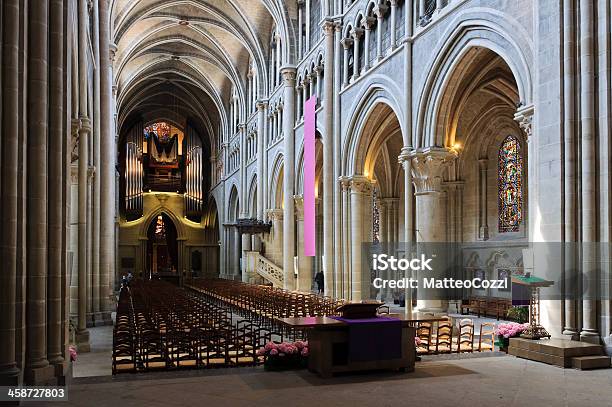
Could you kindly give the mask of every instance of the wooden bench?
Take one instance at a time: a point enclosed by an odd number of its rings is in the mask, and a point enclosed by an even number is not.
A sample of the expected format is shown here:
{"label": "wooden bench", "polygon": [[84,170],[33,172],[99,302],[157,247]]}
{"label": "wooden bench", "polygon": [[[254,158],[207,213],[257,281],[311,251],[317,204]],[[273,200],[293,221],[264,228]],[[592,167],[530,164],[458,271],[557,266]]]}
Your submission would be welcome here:
{"label": "wooden bench", "polygon": [[494,316],[498,321],[500,318],[507,319],[507,311],[512,307],[512,303],[510,299],[503,298],[474,296],[469,298],[468,300],[462,300],[460,308],[461,314],[476,314],[478,317],[483,316]]}

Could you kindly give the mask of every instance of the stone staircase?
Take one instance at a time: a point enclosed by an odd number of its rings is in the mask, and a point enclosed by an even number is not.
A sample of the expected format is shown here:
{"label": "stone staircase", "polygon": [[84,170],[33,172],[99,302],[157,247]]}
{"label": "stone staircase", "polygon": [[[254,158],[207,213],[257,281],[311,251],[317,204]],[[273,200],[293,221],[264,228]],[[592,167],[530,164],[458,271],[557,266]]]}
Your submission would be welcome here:
{"label": "stone staircase", "polygon": [[284,285],[284,276],[283,269],[275,264],[271,261],[257,252],[249,252],[253,259],[252,263],[254,268],[252,271],[265,280],[273,284],[274,287],[282,288]]}
{"label": "stone staircase", "polygon": [[520,338],[511,338],[508,353],[515,356],[527,359],[567,368],[571,367],[582,370],[611,367],[611,358],[605,355],[601,345],[563,339],[554,339],[532,340]]}

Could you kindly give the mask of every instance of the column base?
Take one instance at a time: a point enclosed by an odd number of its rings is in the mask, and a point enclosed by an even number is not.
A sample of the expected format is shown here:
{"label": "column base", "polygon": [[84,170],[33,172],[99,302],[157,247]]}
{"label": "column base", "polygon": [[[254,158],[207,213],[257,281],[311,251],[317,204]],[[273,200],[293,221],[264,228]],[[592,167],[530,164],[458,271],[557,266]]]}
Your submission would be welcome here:
{"label": "column base", "polygon": [[28,385],[38,386],[39,385],[56,385],[55,365],[47,365],[47,366],[35,368],[29,368],[25,369],[24,374],[24,383]]}
{"label": "column base", "polygon": [[71,376],[71,363],[64,360],[63,362],[57,363],[53,365],[55,369],[55,375],[57,379],[57,386],[65,386],[69,383]]}
{"label": "column base", "polygon": [[98,312],[92,313],[87,315],[87,326],[88,328],[92,327],[110,325],[114,325],[112,320],[110,311],[105,311],[103,312]]}
{"label": "column base", "polygon": [[565,327],[562,333],[565,336],[569,336],[571,340],[578,341],[580,340],[580,336],[579,332],[572,328],[569,328]]}
{"label": "column base", "polygon": [[19,381],[20,371],[17,367],[12,367],[0,371],[0,386],[15,386],[19,385]]}
{"label": "column base", "polygon": [[580,341],[595,344],[601,344],[601,339],[598,332],[594,330],[584,330],[580,332]]}
{"label": "column base", "polygon": [[75,339],[78,353],[79,352],[81,352],[86,353],[91,351],[90,342],[90,334],[89,332],[86,328],[85,330],[79,331],[76,332]]}
{"label": "column base", "polygon": [[447,313],[448,311],[448,302],[441,300],[417,300],[417,306],[415,311],[421,312],[434,313],[434,314]]}

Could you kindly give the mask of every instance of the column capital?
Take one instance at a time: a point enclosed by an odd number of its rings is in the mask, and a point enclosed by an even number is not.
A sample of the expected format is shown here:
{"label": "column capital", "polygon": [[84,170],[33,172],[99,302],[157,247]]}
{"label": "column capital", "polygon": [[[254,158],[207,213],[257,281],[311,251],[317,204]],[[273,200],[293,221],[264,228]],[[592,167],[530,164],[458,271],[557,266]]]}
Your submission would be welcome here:
{"label": "column capital", "polygon": [[260,111],[264,111],[265,109],[268,105],[268,100],[266,99],[261,99],[256,102],[256,108]]}
{"label": "column capital", "polygon": [[365,30],[361,28],[357,27],[356,27],[352,29],[350,33],[353,38],[353,39],[357,40],[358,39],[363,35]]}
{"label": "column capital", "polygon": [[398,157],[398,162],[399,164],[403,164],[405,162],[409,162],[412,158],[411,154],[414,150],[411,148],[413,147],[403,146]]}
{"label": "column capital", "polygon": [[284,213],[283,209],[277,208],[273,209],[268,209],[266,212],[267,217],[272,221],[282,221],[283,219]]}
{"label": "column capital", "polygon": [[518,122],[521,129],[525,132],[528,137],[528,139],[531,138],[532,132],[534,112],[535,112],[535,106],[532,104],[525,106],[520,106],[514,116],[514,120]]}
{"label": "column capital", "polygon": [[478,158],[479,168],[479,169],[483,170],[486,169],[488,164],[489,160],[488,158],[480,158],[479,160]]}
{"label": "column capital", "polygon": [[413,181],[416,188],[416,195],[422,194],[437,193],[441,192],[441,184],[443,180],[443,175],[446,168],[457,158],[457,153],[453,150],[440,147],[427,147],[429,148],[416,150],[410,153]]}
{"label": "column capital", "polygon": [[323,20],[322,25],[321,24],[325,36],[332,36],[334,35],[335,27],[335,22],[331,19],[327,19]]}
{"label": "column capital", "polygon": [[341,44],[345,50],[348,50],[353,46],[354,42],[353,38],[349,37],[348,37],[341,40]]}
{"label": "column capital", "polygon": [[367,30],[371,30],[372,25],[376,23],[377,19],[371,16],[366,16],[368,17],[365,17],[363,24],[364,29]]}
{"label": "column capital", "polygon": [[373,10],[374,14],[376,14],[377,18],[381,19],[385,17],[384,16],[388,9],[388,6],[385,4],[378,4]]}
{"label": "column capital", "polygon": [[79,134],[86,133],[90,133],[92,129],[91,120],[87,117],[79,117]]}
{"label": "column capital", "polygon": [[96,167],[94,166],[88,166],[87,170],[87,174],[88,182],[90,182],[95,178],[96,172]]}
{"label": "column capital", "polygon": [[345,191],[349,189],[350,185],[350,178],[345,176],[341,176],[337,179],[340,184],[343,191]]}
{"label": "column capital", "polygon": [[283,66],[280,70],[285,86],[288,86],[293,88],[295,86],[296,76],[296,68],[297,67],[288,65],[287,66]]}
{"label": "column capital", "polygon": [[350,177],[350,187],[352,193],[371,194],[373,190],[373,184],[371,180],[365,176],[361,175],[357,175]]}
{"label": "column capital", "polygon": [[116,55],[118,48],[118,46],[114,43],[110,43],[109,46],[109,58],[112,64],[113,63],[115,62]]}
{"label": "column capital", "polygon": [[295,206],[295,211],[297,220],[304,220],[304,200],[302,195],[296,195],[294,196]]}

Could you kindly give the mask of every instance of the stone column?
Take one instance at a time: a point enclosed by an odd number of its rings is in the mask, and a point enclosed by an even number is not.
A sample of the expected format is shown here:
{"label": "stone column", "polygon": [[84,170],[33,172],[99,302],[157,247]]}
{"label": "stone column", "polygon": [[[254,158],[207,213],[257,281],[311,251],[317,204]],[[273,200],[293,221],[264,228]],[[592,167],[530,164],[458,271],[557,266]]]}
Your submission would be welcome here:
{"label": "stone column", "polygon": [[284,103],[283,112],[284,158],[284,178],[283,182],[284,194],[284,214],[283,227],[284,239],[283,252],[284,288],[290,290],[295,290],[295,281],[293,269],[293,265],[295,252],[295,212],[294,202],[295,170],[295,161],[294,108],[296,71],[295,67],[287,66],[282,69],[282,73],[284,85],[283,102]]}
{"label": "stone column", "polygon": [[[406,251],[411,253],[414,240],[414,233],[415,229],[413,220],[414,212],[414,190],[412,174],[412,162],[411,158],[412,148],[408,147],[403,147],[400,155],[398,158],[399,162],[402,166],[404,173],[404,237],[403,241],[407,244]],[[405,302],[405,313],[409,316],[412,312],[412,297],[413,291],[409,288],[405,288],[404,292]],[[399,223],[395,217],[394,219],[394,238],[399,240],[399,226],[395,226]],[[397,208],[399,205],[399,198],[394,204],[396,218],[397,216]],[[413,277],[412,271],[408,271],[405,276],[409,278]]]}
{"label": "stone column", "polygon": [[[455,151],[439,147],[428,147],[428,148],[411,152],[409,156],[411,160],[411,170],[415,187],[416,205],[416,234],[418,243],[435,243],[444,242],[446,238],[444,219],[444,210],[441,200],[441,186],[444,172],[457,156]],[[418,302],[418,308],[422,311],[445,312],[448,306],[448,302],[438,297],[442,294],[434,289],[421,289]],[[443,277],[436,274],[440,271],[434,265],[434,271],[418,277]]]}
{"label": "stone column", "polygon": [[303,93],[302,98],[302,102],[304,103],[309,99],[310,83],[309,75],[306,75],[302,83],[302,91]]}
{"label": "stone column", "polygon": [[385,198],[379,198],[377,203],[379,216],[379,243],[385,243],[389,242],[387,234],[388,230],[387,223],[388,222],[387,201]]}
{"label": "stone column", "polygon": [[564,300],[565,314],[563,334],[569,336],[573,339],[578,339],[576,296],[576,288],[578,284],[576,272],[577,246],[577,177],[576,136],[576,115],[577,109],[575,104],[576,80],[576,37],[575,18],[576,10],[573,1],[565,0],[563,4],[563,17],[564,59],[563,63],[564,79],[563,95],[564,107],[564,190],[565,198],[564,215],[565,229],[564,266],[565,296]]}
{"label": "stone column", "polygon": [[591,0],[580,0],[579,6],[580,12],[580,110],[581,147],[582,157],[582,181],[581,185],[582,197],[582,204],[583,274],[583,285],[585,289],[582,306],[583,310],[583,324],[580,336],[588,341],[599,342],[599,333],[597,327],[597,259],[596,248],[598,219],[597,212],[597,164],[595,122],[595,84],[594,41],[594,6]]}
{"label": "stone column", "polygon": [[94,327],[100,318],[100,271],[99,258],[100,252],[99,248],[100,242],[100,178],[99,169],[101,158],[101,151],[100,147],[101,135],[101,119],[100,115],[101,103],[100,87],[101,83],[99,27],[100,22],[99,9],[99,0],[93,0],[92,7],[93,20],[92,36],[91,40],[96,68],[93,72],[93,121],[92,164],[94,168],[95,175],[93,179],[91,223],[92,248],[91,253],[91,296],[92,306],[91,310]]}
{"label": "stone column", "polygon": [[[59,376],[64,376],[63,339],[63,323],[65,318],[63,314],[62,295],[63,274],[62,263],[65,253],[62,246],[63,240],[63,207],[62,202],[66,181],[63,174],[64,159],[63,142],[51,142],[48,146],[49,177],[48,182],[48,231],[49,235],[48,258],[47,312],[48,316],[47,325],[47,355],[49,363],[57,366]],[[67,138],[64,127],[64,122],[66,115],[64,109],[64,99],[66,95],[64,91],[64,7],[64,0],[52,0],[50,4],[49,73],[49,139],[59,141]]]}
{"label": "stone column", "polygon": [[267,179],[264,172],[265,137],[266,131],[265,129],[267,101],[261,99],[257,104],[258,117],[257,140],[257,216],[258,220],[264,220],[264,185]]}
{"label": "stone column", "polygon": [[304,18],[304,14],[305,0],[297,0],[298,12],[298,56],[300,59],[303,55],[304,46],[303,45],[303,32]]}
{"label": "stone column", "polygon": [[303,292],[311,292],[313,277],[312,273],[313,267],[313,257],[305,256],[304,251],[304,202],[302,196],[294,196],[297,222],[298,234],[297,232],[298,240],[298,276],[296,290]]}
{"label": "stone column", "polygon": [[353,176],[350,181],[351,210],[351,234],[350,238],[351,244],[351,301],[360,301],[364,299],[370,299],[370,276],[368,263],[363,264],[362,257],[364,243],[371,242],[371,219],[372,183],[367,177],[361,176]]}
{"label": "stone column", "polygon": [[488,194],[487,181],[488,159],[478,159],[479,169],[479,240],[489,240],[488,221]]}
{"label": "stone column", "polygon": [[248,256],[247,252],[249,252],[252,250],[251,239],[251,234],[241,234],[242,244],[241,250],[242,266],[242,273],[241,277],[243,282],[249,282],[248,268],[247,265],[248,260]]}
{"label": "stone column", "polygon": [[28,22],[29,26],[28,45],[29,53],[27,63],[28,80],[27,105],[27,130],[28,134],[27,157],[27,170],[28,176],[26,198],[27,211],[26,230],[27,259],[26,294],[26,328],[27,332],[26,351],[26,368],[24,374],[24,381],[29,384],[43,383],[53,377],[54,370],[47,358],[47,289],[48,233],[47,229],[48,217],[47,207],[48,197],[47,181],[48,177],[47,158],[48,138],[48,114],[49,110],[48,99],[48,23],[49,11],[47,2],[42,2],[29,9]]}
{"label": "stone column", "polygon": [[354,40],[350,38],[346,38],[341,40],[341,44],[344,50],[343,65],[343,86],[347,86],[349,83],[349,51],[353,44]]}
{"label": "stone column", "polygon": [[309,97],[315,96],[316,94],[315,81],[316,83],[316,74],[314,71],[308,75],[309,91]]}
{"label": "stone column", "polygon": [[325,39],[325,65],[326,72],[323,85],[324,89],[325,101],[323,105],[324,125],[323,154],[323,249],[324,263],[323,265],[325,296],[333,296],[335,291],[334,266],[334,198],[335,194],[334,187],[334,145],[333,141],[334,133],[334,100],[333,96],[334,90],[334,77],[332,69],[334,65],[334,37],[335,27],[332,21],[326,20],[323,24],[323,28]]}
{"label": "stone column", "polygon": [[[390,26],[390,32],[391,50],[393,51],[396,47],[396,31],[397,9],[397,0],[391,0],[390,7],[391,5]],[[409,3],[406,7],[412,7]],[[407,21],[406,24],[412,23]]]}
{"label": "stone column", "polygon": [[342,233],[341,235],[343,244],[341,249],[342,283],[341,298],[349,300],[351,299],[351,287],[350,264],[351,237],[350,232],[351,223],[350,204],[350,178],[346,177],[340,177],[339,181],[342,191]]}
{"label": "stone column", "polygon": [[422,20],[422,18],[425,14],[426,7],[425,2],[426,4],[426,0],[419,0],[419,4],[418,15],[420,20]]}
{"label": "stone column", "polygon": [[310,1],[312,0],[305,0],[305,17],[306,15],[305,22],[306,27],[305,33],[306,31],[305,40],[306,46],[305,53],[309,53],[307,52],[310,51],[311,47],[312,44],[310,42],[311,36],[310,17]]}
{"label": "stone column", "polygon": [[266,257],[273,261],[274,263],[278,264],[282,264],[283,248],[283,217],[284,211],[281,209],[271,209],[267,211],[268,218],[272,221],[271,240],[271,250],[266,253]]}
{"label": "stone column", "polygon": [[369,46],[370,42],[371,28],[376,20],[372,17],[366,17],[364,23],[365,36],[364,37],[364,66],[363,68],[364,72],[370,69],[370,48]]}
{"label": "stone column", "polygon": [[377,28],[377,60],[379,61],[383,59],[382,39],[383,37],[383,25],[384,15],[387,10],[387,6],[383,4],[380,4],[374,8],[374,13],[376,14],[378,22],[377,23],[378,27]]}
{"label": "stone column", "polygon": [[116,243],[115,229],[116,213],[115,209],[116,201],[115,187],[116,175],[116,159],[117,149],[116,144],[114,118],[113,72],[112,65],[115,56],[116,46],[111,44],[110,31],[110,6],[108,1],[100,1],[100,8],[100,136],[100,167],[98,173],[98,177],[100,185],[100,242],[99,246],[100,254],[99,258],[100,270],[100,304],[103,319],[106,324],[112,324],[110,316],[113,305],[110,300],[110,295],[114,292],[116,250],[115,241]]}
{"label": "stone column", "polygon": [[364,30],[361,28],[355,27],[351,32],[352,37],[353,35],[354,54],[353,79],[354,81],[358,79],[360,75],[360,70],[361,68],[359,64],[359,56],[360,38],[362,37]]}
{"label": "stone column", "polygon": [[79,118],[81,122],[79,129],[78,192],[78,296],[78,318],[76,339],[78,350],[82,352],[90,351],[89,338],[89,332],[86,328],[87,297],[87,262],[88,258],[87,247],[87,226],[88,166],[88,142],[91,131],[91,123],[88,116],[88,79],[87,75],[88,61],[87,55],[88,49],[87,41],[88,23],[89,19],[86,0],[79,0],[79,85]]}
{"label": "stone column", "polygon": [[1,201],[0,220],[0,256],[3,264],[0,276],[0,307],[3,311],[0,320],[0,385],[18,385],[20,370],[17,366],[16,353],[16,320],[17,280],[18,202],[18,184],[19,130],[20,126],[19,113],[19,43],[20,0],[4,0],[0,3],[2,23],[1,27],[2,43],[2,67],[1,71],[2,87],[0,108],[2,109],[0,148]]}
{"label": "stone column", "polygon": [[232,271],[232,279],[237,281],[241,280],[241,242],[241,236],[237,227],[232,227],[233,239],[233,252],[234,254],[229,257],[234,259],[234,267]]}
{"label": "stone column", "polygon": [[[334,44],[333,75],[334,77],[332,94],[326,94],[326,103],[332,103],[333,98],[332,121],[332,132],[329,132],[326,126],[326,133],[329,140],[333,140],[333,151],[340,151],[341,140],[340,119],[341,121],[340,100],[340,94],[342,83],[342,71],[341,60],[342,46],[341,42],[342,34],[342,24],[338,21],[334,21],[334,29],[335,37]],[[334,246],[333,250],[334,258],[334,296],[337,298],[343,298],[343,283],[342,250],[343,243],[342,238],[342,193],[340,185],[336,180],[340,177],[341,171],[341,160],[334,160],[332,185],[334,192],[334,239]],[[332,70],[328,67],[328,76]]]}

